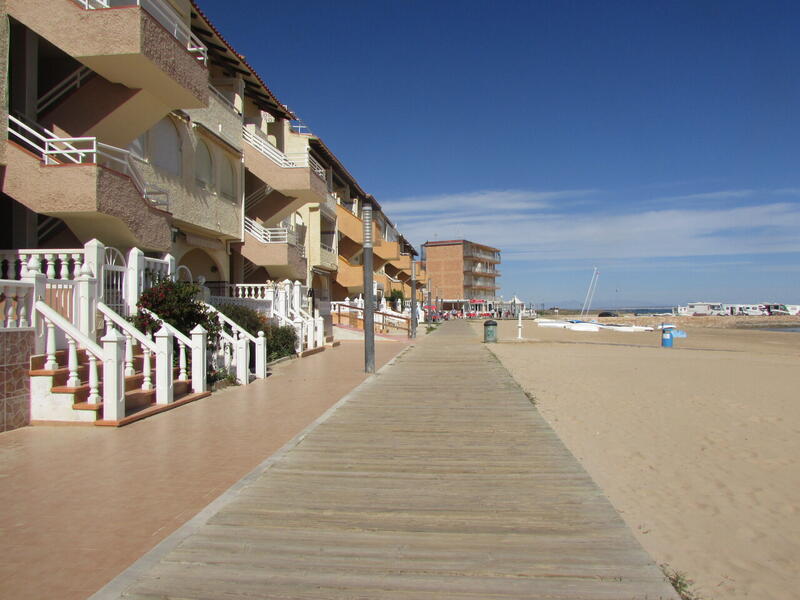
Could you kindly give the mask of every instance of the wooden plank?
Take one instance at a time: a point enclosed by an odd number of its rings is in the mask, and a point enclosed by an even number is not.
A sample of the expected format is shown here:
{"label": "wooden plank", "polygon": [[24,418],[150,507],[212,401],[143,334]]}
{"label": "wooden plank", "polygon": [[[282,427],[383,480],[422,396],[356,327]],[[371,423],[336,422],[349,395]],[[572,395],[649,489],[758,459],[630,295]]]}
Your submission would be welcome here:
{"label": "wooden plank", "polygon": [[248,485],[195,532],[154,565],[123,594],[132,599],[181,597],[185,599],[266,598],[394,598],[525,598],[615,600],[638,598],[677,600],[677,596],[597,486],[551,430],[507,372],[473,336],[466,323],[456,322],[446,324],[356,391],[353,397],[276,463]]}

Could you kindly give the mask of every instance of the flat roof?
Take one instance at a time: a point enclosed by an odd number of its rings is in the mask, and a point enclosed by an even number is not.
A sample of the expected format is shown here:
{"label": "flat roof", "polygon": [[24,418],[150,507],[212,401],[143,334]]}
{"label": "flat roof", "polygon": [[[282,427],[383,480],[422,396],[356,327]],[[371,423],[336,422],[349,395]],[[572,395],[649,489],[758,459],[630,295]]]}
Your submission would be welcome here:
{"label": "flat roof", "polygon": [[484,248],[488,249],[492,251],[501,252],[501,250],[487,245],[475,242],[468,240],[461,239],[459,240],[431,241],[428,241],[423,244],[423,247],[434,246],[458,245],[462,245],[466,243],[475,245]]}

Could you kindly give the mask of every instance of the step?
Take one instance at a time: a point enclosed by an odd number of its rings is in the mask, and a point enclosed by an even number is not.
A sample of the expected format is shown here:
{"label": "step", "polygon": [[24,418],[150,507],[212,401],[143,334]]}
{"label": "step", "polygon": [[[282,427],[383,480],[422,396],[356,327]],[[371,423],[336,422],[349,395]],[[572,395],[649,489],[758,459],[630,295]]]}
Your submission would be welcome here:
{"label": "step", "polygon": [[[47,354],[42,354],[40,355],[34,355],[30,357],[30,370],[44,370],[44,365],[47,360]],[[66,349],[56,351],[54,355],[59,367],[66,367],[68,360],[68,350]],[[81,364],[88,363],[88,359],[86,355],[86,350],[81,348],[77,348],[78,363]]]}
{"label": "step", "polygon": [[137,412],[127,415],[122,419],[116,421],[104,420],[102,419],[95,421],[94,425],[108,427],[121,427],[160,413],[164,412],[203,398],[210,396],[210,391],[198,393],[191,393],[184,396],[170,404],[166,405],[158,405],[154,404]]}

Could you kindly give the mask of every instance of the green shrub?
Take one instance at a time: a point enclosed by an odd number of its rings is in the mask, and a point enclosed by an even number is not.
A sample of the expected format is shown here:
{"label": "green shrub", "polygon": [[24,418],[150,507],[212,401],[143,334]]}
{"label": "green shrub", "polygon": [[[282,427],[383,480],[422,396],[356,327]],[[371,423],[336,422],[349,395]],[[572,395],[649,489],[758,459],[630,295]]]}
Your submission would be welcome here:
{"label": "green shrub", "polygon": [[263,331],[267,342],[267,349],[268,361],[295,354],[297,339],[296,330],[291,326],[278,326],[273,324],[263,314],[248,307],[232,304],[224,304],[217,307],[218,310],[237,323],[252,335],[257,335],[259,331]]}
{"label": "green shrub", "polygon": [[387,298],[387,302],[391,302],[393,305],[398,300],[405,301],[403,290],[392,290]]}
{"label": "green shrub", "polygon": [[290,326],[276,326],[271,324],[264,330],[267,341],[267,346],[268,360],[271,361],[286,356],[290,356],[294,354],[297,341],[297,335],[295,329]]}
{"label": "green shrub", "polygon": [[[141,294],[137,307],[147,309],[156,314],[159,318],[173,326],[186,335],[190,335],[191,330],[198,324],[202,325],[208,333],[208,340],[215,340],[219,332],[219,325],[213,314],[199,298],[200,289],[197,285],[187,282],[164,279]],[[161,327],[151,315],[139,311],[132,319],[133,323],[139,330],[150,333],[157,331]]]}
{"label": "green shrub", "polygon": [[264,315],[255,310],[245,306],[234,304],[223,304],[216,307],[218,310],[243,328],[252,335],[257,335],[259,330],[265,332],[269,326],[269,321]]}

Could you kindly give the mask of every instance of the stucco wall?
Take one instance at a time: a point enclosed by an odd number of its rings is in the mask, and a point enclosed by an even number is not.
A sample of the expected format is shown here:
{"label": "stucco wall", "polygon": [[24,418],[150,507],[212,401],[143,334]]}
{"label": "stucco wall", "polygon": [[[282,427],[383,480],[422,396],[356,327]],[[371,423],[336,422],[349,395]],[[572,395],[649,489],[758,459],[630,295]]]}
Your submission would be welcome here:
{"label": "stucco wall", "polygon": [[214,93],[210,93],[208,107],[198,109],[186,109],[185,111],[193,121],[203,125],[240,151],[243,147],[242,128],[242,117],[220,99]]}
{"label": "stucco wall", "polygon": [[42,166],[38,158],[10,142],[6,142],[8,162],[3,191],[34,212],[60,217],[65,220],[78,237],[84,242],[96,237],[105,243],[119,247],[139,246],[144,249],[166,251],[170,246],[170,216],[143,198],[127,176],[91,165]]}
{"label": "stucco wall", "polygon": [[[171,119],[179,134],[181,147],[181,172],[177,175],[165,171],[150,163],[141,163],[140,169],[146,181],[167,191],[174,225],[181,228],[185,228],[222,239],[240,239],[241,233],[242,205],[241,176],[234,174],[234,197],[230,199],[216,192],[216,182],[220,181],[221,160],[228,160],[239,172],[242,167],[240,157],[224,144],[215,143],[212,135],[202,135],[185,120]],[[209,189],[203,189],[197,183],[195,173],[195,150],[201,136],[211,152],[214,172],[214,180]]]}
{"label": "stucco wall", "polygon": [[30,421],[30,390],[29,385],[30,379],[28,375],[29,361],[34,345],[34,333],[31,329],[17,331],[0,331],[0,432],[11,430],[28,425]]}
{"label": "stucco wall", "polygon": [[426,247],[426,265],[428,277],[432,280],[431,290],[432,295],[450,299],[456,299],[463,298],[464,290],[464,274],[463,247],[460,243],[454,245]]}
{"label": "stucco wall", "polygon": [[170,108],[206,106],[208,94],[208,73],[206,67],[146,11],[136,6],[105,10],[85,10],[76,3],[50,0],[6,0],[8,13],[34,31],[111,81],[121,83],[129,87],[148,89]]}

